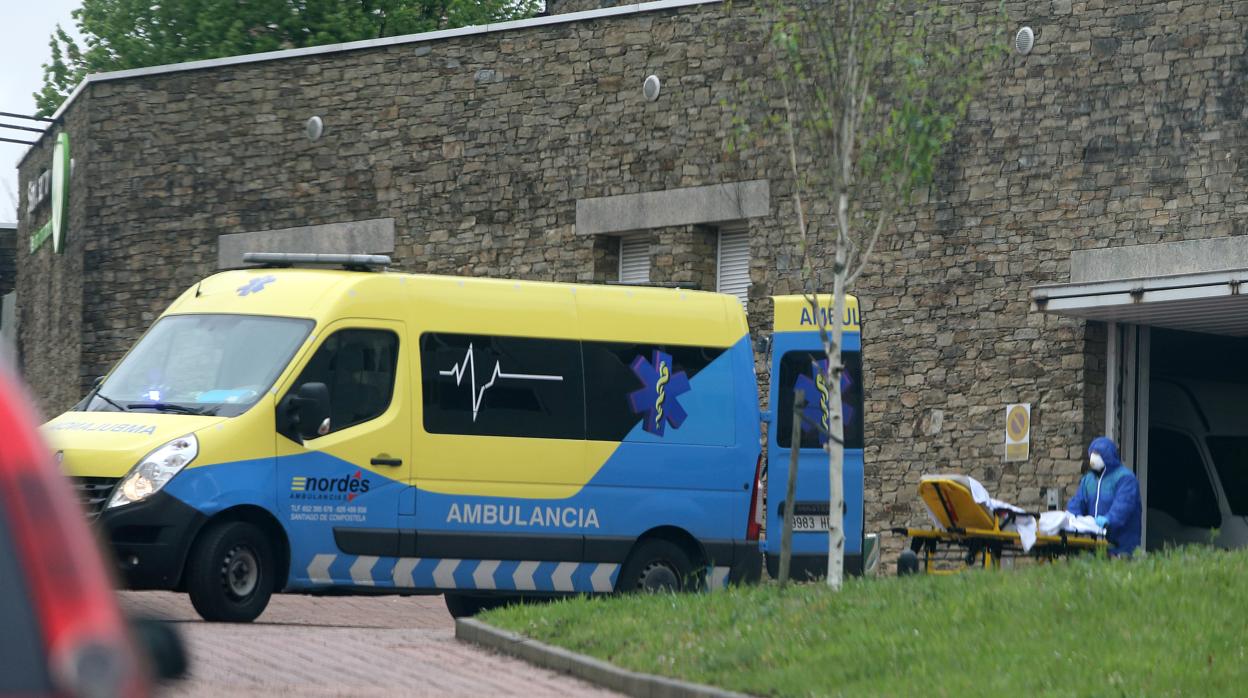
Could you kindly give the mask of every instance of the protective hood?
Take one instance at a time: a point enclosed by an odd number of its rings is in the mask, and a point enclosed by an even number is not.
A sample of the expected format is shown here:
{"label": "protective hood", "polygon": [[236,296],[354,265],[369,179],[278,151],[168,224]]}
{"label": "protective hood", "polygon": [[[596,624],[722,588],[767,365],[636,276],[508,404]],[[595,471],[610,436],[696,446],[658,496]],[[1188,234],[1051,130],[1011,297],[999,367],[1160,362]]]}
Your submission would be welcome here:
{"label": "protective hood", "polygon": [[133,411],[129,412],[66,412],[41,427],[42,435],[54,452],[60,452],[61,468],[67,476],[121,478],[143,457],[166,442],[223,421],[223,417]]}
{"label": "protective hood", "polygon": [[1101,436],[1093,440],[1088,450],[1089,455],[1096,453],[1101,457],[1105,464],[1104,472],[1109,473],[1122,466],[1115,443],[1109,437]]}

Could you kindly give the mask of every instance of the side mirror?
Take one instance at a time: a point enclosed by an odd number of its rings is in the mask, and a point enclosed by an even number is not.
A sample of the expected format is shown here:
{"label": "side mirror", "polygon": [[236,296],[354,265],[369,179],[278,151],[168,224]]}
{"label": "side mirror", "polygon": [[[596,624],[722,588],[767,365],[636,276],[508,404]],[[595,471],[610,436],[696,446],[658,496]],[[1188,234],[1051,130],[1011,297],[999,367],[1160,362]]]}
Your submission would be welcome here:
{"label": "side mirror", "polygon": [[283,400],[279,410],[279,421],[278,432],[301,443],[306,439],[315,438],[327,432],[322,428],[327,425],[330,415],[330,395],[326,384],[317,382],[309,382],[301,385],[292,393],[288,394]]}
{"label": "side mirror", "polygon": [[93,393],[99,389],[103,382],[106,376],[102,375],[96,377],[93,381],[91,391]]}
{"label": "side mirror", "polygon": [[180,679],[184,676],[188,667],[188,660],[184,642],[175,627],[169,623],[147,618],[132,618],[129,623],[138,651],[145,654],[157,679],[162,680]]}

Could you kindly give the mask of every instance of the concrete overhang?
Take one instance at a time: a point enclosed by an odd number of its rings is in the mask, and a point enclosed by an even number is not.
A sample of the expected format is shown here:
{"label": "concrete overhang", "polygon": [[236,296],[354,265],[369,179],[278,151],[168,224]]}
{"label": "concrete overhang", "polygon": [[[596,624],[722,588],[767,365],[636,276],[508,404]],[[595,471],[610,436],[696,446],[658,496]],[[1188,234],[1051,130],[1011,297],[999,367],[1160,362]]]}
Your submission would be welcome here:
{"label": "concrete overhang", "polygon": [[745,220],[768,215],[770,211],[770,189],[768,179],[744,181],[577,200],[575,231],[577,235],[617,234],[663,227],[689,225],[711,225]]}
{"label": "concrete overhang", "polygon": [[1099,321],[1136,324],[1223,335],[1248,336],[1248,289],[1240,286],[1248,277],[1248,268],[1232,270],[1092,282],[1044,285],[1031,289],[1032,310]]}
{"label": "concrete overhang", "polygon": [[1248,336],[1248,288],[1241,294],[1241,281],[1248,281],[1248,236],[1225,237],[1081,250],[1071,252],[1070,283],[1037,286],[1031,290],[1032,310],[1092,320],[1145,325],[1216,334]]}

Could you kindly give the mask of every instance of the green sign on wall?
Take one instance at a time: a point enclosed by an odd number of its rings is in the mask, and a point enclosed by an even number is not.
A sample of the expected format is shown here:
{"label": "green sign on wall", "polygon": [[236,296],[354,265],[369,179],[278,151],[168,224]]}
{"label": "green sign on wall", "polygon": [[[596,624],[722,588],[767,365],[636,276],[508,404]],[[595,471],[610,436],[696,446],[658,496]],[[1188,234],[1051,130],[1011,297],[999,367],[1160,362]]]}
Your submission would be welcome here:
{"label": "green sign on wall", "polygon": [[30,241],[30,252],[33,253],[50,237],[52,241],[54,253],[63,252],[65,233],[67,227],[69,188],[71,163],[68,133],[60,133],[57,138],[53,151],[51,194],[51,214],[47,223],[32,235]]}

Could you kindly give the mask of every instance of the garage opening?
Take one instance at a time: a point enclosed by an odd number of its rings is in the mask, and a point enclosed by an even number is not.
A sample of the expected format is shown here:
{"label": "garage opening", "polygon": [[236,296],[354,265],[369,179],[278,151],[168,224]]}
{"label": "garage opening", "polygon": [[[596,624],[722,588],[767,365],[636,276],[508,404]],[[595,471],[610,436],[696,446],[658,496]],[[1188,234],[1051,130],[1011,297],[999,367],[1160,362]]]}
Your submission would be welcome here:
{"label": "garage opening", "polygon": [[1053,285],[1032,289],[1034,309],[1107,323],[1105,432],[1120,444],[1124,462],[1137,473],[1144,502],[1143,545],[1147,551],[1180,544],[1207,544],[1222,547],[1248,546],[1248,295],[1239,294],[1240,278],[1248,279],[1248,271],[1221,272]]}
{"label": "garage opening", "polygon": [[1248,339],[1152,327],[1148,400],[1147,464],[1145,500],[1146,549],[1189,543],[1208,543],[1223,547],[1248,546],[1248,435]]}

